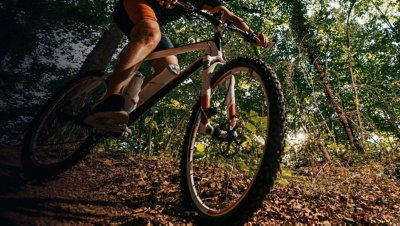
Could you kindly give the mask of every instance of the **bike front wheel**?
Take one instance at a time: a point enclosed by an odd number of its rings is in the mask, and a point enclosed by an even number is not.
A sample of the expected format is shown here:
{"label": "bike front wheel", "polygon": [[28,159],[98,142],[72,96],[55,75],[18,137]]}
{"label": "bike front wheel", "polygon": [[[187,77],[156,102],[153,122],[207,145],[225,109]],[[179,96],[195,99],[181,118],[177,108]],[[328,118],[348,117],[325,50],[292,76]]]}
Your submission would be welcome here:
{"label": "bike front wheel", "polygon": [[[212,117],[212,125],[228,135],[223,139],[201,134],[200,129],[200,119],[205,113],[201,110],[200,99],[194,108],[188,126],[185,137],[181,162],[181,187],[184,199],[189,206],[199,213],[200,219],[211,225],[232,225],[241,224],[250,217],[261,205],[264,198],[271,188],[278,169],[281,156],[284,147],[285,125],[285,107],[283,93],[277,77],[271,68],[261,60],[247,57],[240,57],[229,62],[220,69],[212,78],[212,91],[211,104],[216,110]],[[227,104],[228,88],[227,81],[232,81],[231,77],[234,77],[235,83],[234,87],[236,112],[234,118],[228,116]],[[231,124],[234,119],[236,125]]]}
{"label": "bike front wheel", "polygon": [[94,134],[92,129],[83,124],[83,119],[87,116],[90,111],[92,106],[99,101],[106,90],[106,85],[100,76],[104,74],[100,72],[91,72],[75,78],[55,93],[33,120],[26,133],[24,139],[21,154],[22,165],[26,174],[32,177],[42,178],[58,174],[68,169],[85,156],[91,149],[95,143],[93,138]]}

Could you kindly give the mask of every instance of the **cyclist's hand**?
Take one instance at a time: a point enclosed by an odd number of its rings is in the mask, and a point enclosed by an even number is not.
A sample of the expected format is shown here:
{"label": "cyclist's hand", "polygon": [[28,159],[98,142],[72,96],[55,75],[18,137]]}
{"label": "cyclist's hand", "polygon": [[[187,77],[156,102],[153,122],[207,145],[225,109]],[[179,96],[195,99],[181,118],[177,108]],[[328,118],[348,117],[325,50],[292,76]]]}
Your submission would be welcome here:
{"label": "cyclist's hand", "polygon": [[256,34],[259,40],[255,43],[252,44],[255,46],[259,46],[265,48],[267,48],[269,45],[269,41],[268,37],[264,34],[260,32],[256,32],[255,34]]}
{"label": "cyclist's hand", "polygon": [[172,5],[177,3],[179,1],[177,0],[158,0],[159,4],[162,5],[166,4],[166,8],[169,9],[173,6]]}

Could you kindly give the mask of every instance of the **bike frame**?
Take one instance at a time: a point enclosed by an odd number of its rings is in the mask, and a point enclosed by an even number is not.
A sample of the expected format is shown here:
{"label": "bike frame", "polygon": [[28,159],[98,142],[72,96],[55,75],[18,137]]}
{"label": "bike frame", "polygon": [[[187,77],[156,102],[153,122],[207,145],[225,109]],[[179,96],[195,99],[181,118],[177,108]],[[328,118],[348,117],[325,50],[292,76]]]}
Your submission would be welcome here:
{"label": "bike frame", "polygon": [[[129,124],[135,121],[160,100],[196,71],[202,67],[202,71],[201,76],[202,80],[201,99],[201,106],[203,113],[201,123],[201,132],[205,134],[213,134],[213,128],[210,124],[211,92],[211,77],[217,66],[225,64],[227,62],[223,59],[222,48],[222,38],[219,30],[215,30],[214,39],[186,45],[160,51],[154,52],[147,56],[144,61],[152,60],[172,55],[177,55],[204,49],[204,54],[179,74],[173,80],[163,87],[146,101],[140,105],[132,112],[130,114]],[[227,102],[234,103],[234,88],[233,75],[231,80],[227,81],[227,90],[229,90],[227,97]],[[235,111],[234,108],[234,104],[232,104],[226,108],[229,108],[228,117],[232,118]]]}

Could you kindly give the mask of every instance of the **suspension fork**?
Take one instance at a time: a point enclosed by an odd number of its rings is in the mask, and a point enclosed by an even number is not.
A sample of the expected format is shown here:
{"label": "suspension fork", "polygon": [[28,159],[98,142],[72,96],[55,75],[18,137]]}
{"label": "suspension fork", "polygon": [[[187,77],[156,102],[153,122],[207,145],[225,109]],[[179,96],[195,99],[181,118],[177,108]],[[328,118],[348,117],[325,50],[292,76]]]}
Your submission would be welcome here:
{"label": "suspension fork", "polygon": [[232,75],[230,75],[230,76],[226,78],[226,88],[227,92],[226,103],[227,109],[226,109],[228,113],[228,118],[230,122],[230,130],[231,130],[235,127],[236,123],[236,111],[235,92],[235,88],[234,90],[235,84],[235,77]]}
{"label": "suspension fork", "polygon": [[[201,103],[201,112],[200,133],[220,138],[226,138],[227,131],[222,131],[218,128],[214,128],[211,124],[211,117],[216,113],[216,109],[211,108],[211,76],[217,66],[226,63],[221,63],[221,56],[214,56],[206,55],[203,60],[202,84]],[[235,80],[233,75],[226,77],[226,105],[228,114],[228,118],[230,121],[230,129],[235,128],[236,122],[235,94],[234,92]]]}
{"label": "suspension fork", "polygon": [[201,113],[200,132],[203,134],[212,134],[214,130],[210,123],[212,114],[211,105],[211,75],[218,63],[213,63],[212,65],[212,59],[211,55],[206,54],[203,58],[202,84],[201,97]]}

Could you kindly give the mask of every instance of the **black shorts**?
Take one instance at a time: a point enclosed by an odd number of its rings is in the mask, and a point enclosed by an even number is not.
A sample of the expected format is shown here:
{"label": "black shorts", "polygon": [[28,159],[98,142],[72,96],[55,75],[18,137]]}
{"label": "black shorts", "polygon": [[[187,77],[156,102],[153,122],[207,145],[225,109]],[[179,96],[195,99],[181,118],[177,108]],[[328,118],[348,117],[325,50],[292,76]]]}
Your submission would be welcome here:
{"label": "black shorts", "polygon": [[[115,7],[113,14],[114,22],[124,33],[128,38],[129,40],[130,38],[130,32],[135,25],[134,24],[129,17],[125,9],[123,4],[123,0],[119,0]],[[172,48],[174,47],[171,41],[167,35],[165,34],[165,30],[163,26],[160,25],[161,37],[161,39],[154,51],[158,51]]]}

